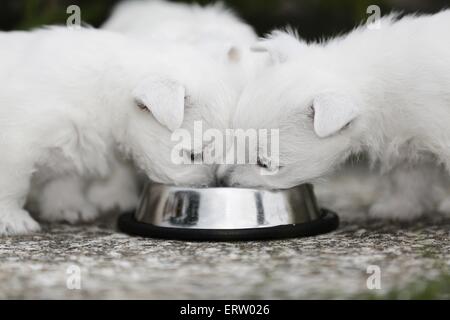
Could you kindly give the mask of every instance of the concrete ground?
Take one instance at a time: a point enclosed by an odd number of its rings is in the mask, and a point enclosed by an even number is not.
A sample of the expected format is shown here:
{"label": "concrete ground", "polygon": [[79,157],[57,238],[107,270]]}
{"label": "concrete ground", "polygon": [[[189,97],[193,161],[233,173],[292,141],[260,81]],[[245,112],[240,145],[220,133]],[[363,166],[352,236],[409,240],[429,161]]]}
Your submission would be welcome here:
{"label": "concrete ground", "polygon": [[[417,298],[450,299],[450,220],[436,215],[404,225],[380,221],[367,221],[364,209],[351,213],[352,208],[345,208],[352,200],[332,203],[341,214],[342,224],[336,232],[316,237],[278,241],[231,243],[202,243],[156,240],[127,236],[114,230],[115,216],[91,226],[76,226],[60,225],[46,226],[43,233],[20,237],[0,238],[0,298],[5,299],[117,299],[288,299],[395,298],[402,299]],[[326,205],[330,197],[326,190],[317,190]],[[379,274],[381,290],[376,288]]]}

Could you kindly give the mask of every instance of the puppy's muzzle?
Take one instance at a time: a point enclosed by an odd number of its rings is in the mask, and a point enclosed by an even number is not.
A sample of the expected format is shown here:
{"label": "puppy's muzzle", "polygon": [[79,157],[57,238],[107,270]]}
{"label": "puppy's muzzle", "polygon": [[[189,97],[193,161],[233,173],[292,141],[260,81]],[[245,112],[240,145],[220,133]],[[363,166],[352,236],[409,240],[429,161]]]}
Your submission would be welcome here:
{"label": "puppy's muzzle", "polygon": [[219,165],[216,170],[216,180],[217,186],[223,187],[227,187],[231,186],[231,176],[233,172],[234,168],[234,166],[230,165]]}

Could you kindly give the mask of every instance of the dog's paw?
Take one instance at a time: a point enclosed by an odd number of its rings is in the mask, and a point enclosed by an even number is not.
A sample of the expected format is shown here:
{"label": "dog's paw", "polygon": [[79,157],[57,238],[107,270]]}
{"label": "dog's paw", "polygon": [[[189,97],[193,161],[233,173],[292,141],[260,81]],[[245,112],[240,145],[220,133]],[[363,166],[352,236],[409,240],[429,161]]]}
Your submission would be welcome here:
{"label": "dog's paw", "polygon": [[102,212],[107,212],[113,210],[119,210],[123,212],[127,212],[135,209],[138,203],[138,196],[137,191],[131,188],[127,188],[122,186],[118,186],[113,184],[94,184],[88,191],[87,196],[88,200],[92,203]]}
{"label": "dog's paw", "polygon": [[63,194],[65,195],[60,195],[50,198],[42,199],[40,203],[40,219],[50,222],[66,222],[73,224],[87,222],[91,222],[98,218],[99,213],[95,206],[79,195]]}
{"label": "dog's paw", "polygon": [[440,203],[438,208],[438,212],[443,214],[447,217],[450,217],[450,198],[446,198]]}
{"label": "dog's paw", "polygon": [[392,220],[397,221],[410,221],[418,218],[424,214],[426,210],[423,205],[417,202],[407,200],[398,198],[384,198],[376,202],[370,207],[369,212],[369,218],[378,219]]}
{"label": "dog's paw", "polygon": [[0,209],[0,236],[19,235],[24,235],[40,231],[40,225],[31,217],[27,211],[20,209]]}
{"label": "dog's paw", "polygon": [[42,191],[38,199],[40,218],[43,220],[51,222],[67,222],[73,224],[81,222],[90,222],[94,220],[99,216],[99,212],[94,205],[90,203],[82,192],[82,186],[78,177],[68,177],[64,179],[56,179],[47,184]]}
{"label": "dog's paw", "polygon": [[50,222],[67,222],[71,224],[81,223],[86,222],[91,222],[95,220],[99,215],[98,211],[95,206],[86,201],[80,201],[76,199],[55,199],[45,203],[41,205],[40,210],[40,219]]}

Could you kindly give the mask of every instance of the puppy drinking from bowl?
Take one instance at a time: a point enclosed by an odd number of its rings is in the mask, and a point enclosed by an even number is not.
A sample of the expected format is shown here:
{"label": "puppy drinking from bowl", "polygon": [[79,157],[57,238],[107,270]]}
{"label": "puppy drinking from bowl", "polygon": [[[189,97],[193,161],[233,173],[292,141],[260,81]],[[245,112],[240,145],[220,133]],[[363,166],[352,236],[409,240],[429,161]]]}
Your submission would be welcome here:
{"label": "puppy drinking from bowl", "polygon": [[[255,50],[270,52],[274,62],[261,77],[247,86],[239,101],[233,125],[238,128],[275,128],[280,130],[280,160],[258,159],[259,165],[223,166],[218,170],[219,177],[226,185],[259,186],[274,188],[286,188],[319,178],[333,171],[352,154],[366,151],[374,163],[379,163],[385,173],[389,171],[389,182],[382,194],[372,206],[370,213],[373,217],[408,220],[440,207],[444,212],[449,209],[446,191],[450,160],[450,44],[444,40],[450,29],[450,11],[444,11],[435,15],[407,16],[397,21],[395,15],[382,19],[379,30],[368,29],[364,25],[345,36],[321,43],[305,43],[290,33],[276,32],[256,46]],[[261,167],[275,174],[260,175]]]}
{"label": "puppy drinking from bowl", "polygon": [[[211,5],[203,7],[196,5],[151,0],[153,1],[129,1],[120,3],[114,10],[111,16],[101,29],[123,34],[138,41],[151,44],[157,42],[172,45],[189,46],[203,54],[208,54],[219,64],[225,64],[234,75],[233,82],[242,87],[259,69],[260,65],[267,62],[267,58],[251,52],[248,48],[258,39],[252,27],[243,22],[231,11],[222,4]],[[64,220],[71,222],[75,222],[77,218],[77,211],[91,211],[93,216],[97,215],[95,211],[108,212],[115,208],[125,212],[133,210],[137,204],[139,195],[138,180],[146,179],[145,174],[139,177],[131,162],[127,161],[120,156],[111,156],[109,174],[101,179],[95,176],[70,174],[46,179],[46,183],[30,197],[30,203],[37,203],[36,210],[49,220],[59,220],[63,217],[57,212],[66,212]],[[69,192],[55,198],[54,194],[59,190],[81,190],[87,190],[84,195],[77,192]],[[200,113],[197,120],[204,118]]]}
{"label": "puppy drinking from bowl", "polygon": [[[39,230],[39,225],[24,208],[27,197],[49,179],[74,175],[105,176],[109,173],[111,157],[116,151],[123,157],[130,157],[151,179],[162,183],[208,185],[214,181],[214,169],[209,165],[175,165],[170,157],[174,143],[171,138],[172,132],[180,127],[190,130],[193,120],[202,119],[205,125],[220,129],[228,125],[229,112],[236,103],[238,93],[227,68],[218,64],[207,55],[182,45],[173,46],[155,43],[146,45],[109,32],[89,29],[50,28],[29,32],[0,33],[0,64],[3,71],[0,77],[0,145],[2,152],[0,163],[0,235],[24,234]],[[53,212],[66,220],[92,220],[97,213],[91,206],[77,203],[77,211]],[[53,196],[71,202],[83,201],[81,184],[68,190],[55,188]],[[188,158],[193,150],[184,150]],[[213,78],[204,76],[213,73]]]}

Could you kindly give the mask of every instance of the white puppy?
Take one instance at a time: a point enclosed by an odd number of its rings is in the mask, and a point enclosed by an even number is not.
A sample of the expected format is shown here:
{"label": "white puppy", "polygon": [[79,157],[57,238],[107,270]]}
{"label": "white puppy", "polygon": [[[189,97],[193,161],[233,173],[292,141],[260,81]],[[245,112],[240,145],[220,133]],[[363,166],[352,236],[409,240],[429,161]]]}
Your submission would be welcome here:
{"label": "white puppy", "polygon": [[450,29],[450,10],[429,16],[408,16],[398,21],[393,16],[382,19],[380,29],[374,30],[362,26],[345,36],[322,43],[307,44],[291,34],[277,32],[257,46],[258,50],[270,52],[275,62],[260,78],[249,85],[242,94],[235,116],[234,126],[238,128],[271,128],[280,130],[280,149],[279,166],[270,168],[270,164],[278,163],[277,159],[259,159],[259,164],[275,174],[261,175],[257,165],[237,166],[224,166],[219,172],[220,178],[230,185],[260,186],[280,188],[287,188],[325,175],[334,170],[350,155],[363,151],[367,151],[373,161],[380,163],[384,171],[391,170],[389,183],[384,195],[372,208],[371,214],[376,217],[387,217],[405,219],[418,216],[424,212],[435,208],[434,197],[439,194],[434,187],[441,184],[442,179],[447,179],[450,166],[450,44],[444,40]]}
{"label": "white puppy", "polygon": [[151,41],[155,40],[190,44],[208,52],[217,58],[222,59],[226,58],[226,53],[239,54],[232,49],[247,47],[255,42],[257,36],[251,26],[243,22],[229,9],[220,3],[203,7],[196,4],[175,3],[157,0],[137,1],[124,1],[116,7],[108,21],[103,25],[102,29],[118,32],[144,40]]}
{"label": "white puppy", "polygon": [[[214,181],[214,167],[203,165],[178,165],[173,162],[172,150],[176,142],[171,139],[171,132],[181,127],[191,130],[194,120],[202,119],[206,127],[225,128],[229,120],[229,111],[237,101],[237,90],[228,69],[197,50],[180,45],[145,45],[116,34],[88,29],[53,28],[31,32],[0,33],[0,147],[2,154],[0,161],[0,234],[21,234],[38,230],[39,226],[23,208],[31,185],[61,176],[71,179],[71,175],[108,176],[110,169],[111,155],[115,152],[132,159],[152,180],[164,183],[208,185]],[[64,193],[83,194],[83,183],[71,184],[71,190],[65,190],[63,178],[61,186],[54,188],[63,202]],[[87,221],[95,214],[90,206],[77,206],[78,218]],[[188,157],[193,150],[184,150]],[[39,188],[32,185],[32,191]]]}
{"label": "white puppy", "polygon": [[[131,1],[121,2],[114,10],[112,15],[102,28],[108,30],[121,33],[147,43],[162,42],[181,45],[187,45],[209,54],[219,63],[226,63],[236,76],[234,82],[243,84],[257,71],[258,63],[265,63],[259,57],[252,54],[249,48],[257,39],[256,34],[250,26],[244,23],[228,9],[221,4],[217,4],[204,7],[194,4],[173,3],[165,1],[150,0],[148,1]],[[99,210],[105,212],[117,208],[121,211],[130,211],[136,206],[139,192],[136,173],[131,163],[122,159],[110,159],[113,164],[108,176],[100,180],[92,177],[81,177],[77,175],[54,177],[33,193],[34,196],[29,198],[29,203],[36,203],[36,210],[47,220],[60,220],[72,222],[76,219],[78,210],[95,212]],[[86,190],[85,195],[73,194],[65,190],[81,189]]]}
{"label": "white puppy", "polygon": [[[164,43],[191,46],[197,50],[208,53],[219,63],[226,63],[236,76],[233,82],[242,84],[256,71],[258,61],[247,48],[256,41],[257,37],[252,28],[244,23],[222,5],[218,4],[204,7],[163,1],[151,0],[149,1],[129,1],[121,2],[114,10],[112,15],[102,28],[108,30],[124,34],[146,43]],[[122,211],[130,211],[136,207],[139,191],[136,173],[131,163],[119,157],[111,157],[112,164],[110,172],[107,177],[100,179],[91,176],[83,177],[76,175],[53,177],[44,184],[39,184],[39,190],[32,190],[33,196],[29,198],[29,203],[35,203],[36,209],[45,220],[59,220],[74,222],[78,216],[78,211],[85,212],[90,212],[89,216],[95,217],[97,211],[105,212],[116,208]],[[85,190],[84,194],[70,192],[66,190]]]}
{"label": "white puppy", "polygon": [[[232,72],[236,75],[234,82],[241,86],[254,74],[260,60],[254,57],[248,48],[257,39],[255,33],[250,26],[246,25],[227,9],[221,5],[202,7],[195,5],[178,4],[161,1],[127,1],[119,4],[103,27],[104,29],[121,33],[148,43],[155,42],[191,46],[197,50],[208,53],[219,63],[226,63]],[[84,212],[90,217],[95,217],[98,210],[104,212],[116,208],[122,211],[132,210],[136,206],[139,191],[137,181],[136,173],[131,163],[113,156],[110,161],[112,165],[108,176],[99,180],[92,176],[66,175],[46,180],[46,183],[38,183],[40,190],[31,190],[33,195],[29,200],[29,205],[35,203],[36,210],[44,219],[53,221],[58,220],[74,222],[78,219],[78,212]],[[66,190],[81,190],[78,192],[66,192]],[[203,117],[199,113],[197,121]]]}
{"label": "white puppy", "polygon": [[208,53],[219,62],[226,63],[240,75],[235,79],[243,85],[258,74],[267,64],[267,56],[253,53],[250,48],[257,40],[257,35],[251,26],[242,21],[234,12],[221,3],[217,3],[203,7],[195,4],[176,3],[158,0],[148,0],[140,1],[135,0],[119,2],[108,21],[101,27],[106,30],[122,33],[148,42],[157,41],[165,41],[171,43],[183,43]]}

